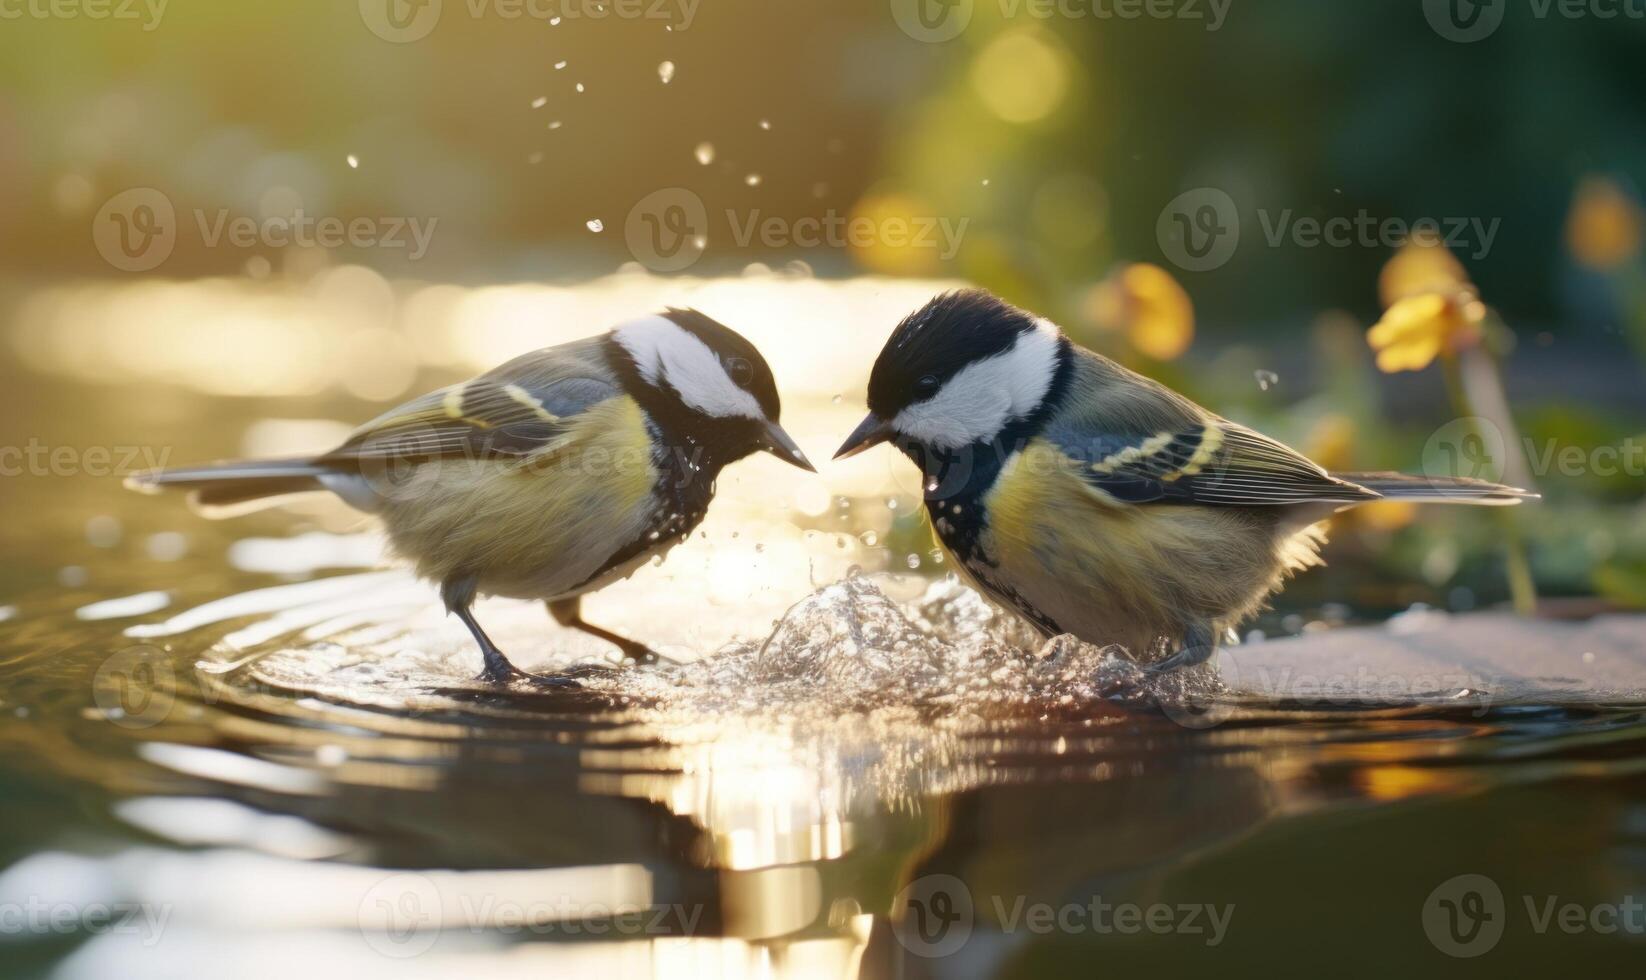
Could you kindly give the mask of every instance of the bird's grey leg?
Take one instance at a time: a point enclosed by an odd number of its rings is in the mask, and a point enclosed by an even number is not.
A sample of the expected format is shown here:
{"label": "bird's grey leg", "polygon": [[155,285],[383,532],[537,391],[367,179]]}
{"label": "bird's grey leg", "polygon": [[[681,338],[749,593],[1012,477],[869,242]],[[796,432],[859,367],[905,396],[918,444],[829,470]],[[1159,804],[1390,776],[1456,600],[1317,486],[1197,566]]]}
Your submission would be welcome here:
{"label": "bird's grey leg", "polygon": [[524,680],[550,687],[579,687],[575,680],[562,677],[534,675],[520,670],[513,665],[487,635],[474,616],[471,609],[476,594],[477,584],[474,576],[468,575],[448,579],[441,584],[441,595],[449,613],[457,615],[469,630],[480,648],[484,663],[484,669],[477,679],[497,684],[506,684],[514,680]]}
{"label": "bird's grey leg", "polygon": [[657,653],[645,645],[589,623],[582,619],[580,609],[581,596],[575,596],[570,598],[546,602],[547,607],[556,621],[563,626],[576,629],[611,643],[619,648],[625,658],[632,663],[653,662],[661,658]]}
{"label": "bird's grey leg", "polygon": [[1201,623],[1193,626],[1186,632],[1183,645],[1176,651],[1161,661],[1145,667],[1146,672],[1153,674],[1163,674],[1171,671],[1204,663],[1216,654],[1218,647],[1217,631],[1209,624]]}

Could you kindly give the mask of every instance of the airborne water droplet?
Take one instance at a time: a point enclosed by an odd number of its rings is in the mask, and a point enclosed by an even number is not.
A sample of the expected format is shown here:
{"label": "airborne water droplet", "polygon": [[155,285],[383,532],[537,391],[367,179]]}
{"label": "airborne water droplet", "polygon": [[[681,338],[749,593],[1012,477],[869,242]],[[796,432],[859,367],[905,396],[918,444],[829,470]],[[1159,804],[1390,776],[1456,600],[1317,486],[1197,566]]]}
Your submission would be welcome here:
{"label": "airborne water droplet", "polygon": [[860,538],[864,544],[869,547],[875,547],[878,543],[878,535],[874,530],[863,531]]}
{"label": "airborne water droplet", "polygon": [[759,186],[762,181],[762,177],[756,173],[752,173],[746,176],[745,181],[746,184],[751,187]]}
{"label": "airborne water droplet", "polygon": [[658,73],[661,83],[667,85],[672,81],[675,75],[675,65],[672,61],[664,60],[658,67]]}
{"label": "airborne water droplet", "polygon": [[579,94],[585,92],[585,87],[583,83],[580,82],[576,84],[575,89]]}
{"label": "airborne water droplet", "polygon": [[698,163],[705,166],[711,163],[715,157],[715,149],[712,143],[706,141],[698,144],[695,149],[695,157]]}
{"label": "airborne water droplet", "polygon": [[912,570],[920,568],[921,560],[919,554],[911,553],[906,556],[905,562],[908,568]]}
{"label": "airborne water droplet", "polygon": [[760,128],[765,131],[771,131],[771,124],[769,120],[763,119],[759,121]]}
{"label": "airborne water droplet", "polygon": [[547,102],[547,96],[540,96],[531,101],[531,107],[535,109],[543,107]]}
{"label": "airborne water droplet", "polygon": [[562,70],[567,67],[568,61],[562,60],[553,65],[555,70]]}
{"label": "airborne water droplet", "polygon": [[603,231],[604,225],[601,219],[595,218],[586,222],[586,227],[592,232],[599,233]]}
{"label": "airborne water droplet", "polygon": [[359,158],[354,154],[349,154],[346,158],[348,164],[351,169],[357,169],[359,165]]}
{"label": "airborne water droplet", "polygon": [[1253,373],[1261,390],[1266,391],[1279,382],[1279,376],[1275,372],[1267,370],[1259,370]]}

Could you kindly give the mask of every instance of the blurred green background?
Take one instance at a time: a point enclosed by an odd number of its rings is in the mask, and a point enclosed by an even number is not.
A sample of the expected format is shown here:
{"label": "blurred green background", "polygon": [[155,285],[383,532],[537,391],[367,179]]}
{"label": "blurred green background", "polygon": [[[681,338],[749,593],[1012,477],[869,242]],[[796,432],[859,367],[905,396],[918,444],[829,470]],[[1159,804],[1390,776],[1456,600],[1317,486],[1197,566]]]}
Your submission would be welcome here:
{"label": "blurred green background", "polygon": [[[1646,405],[1638,380],[1646,338],[1637,182],[1646,166],[1641,18],[1540,15],[1535,5],[1479,5],[1495,28],[1469,43],[1440,17],[1475,12],[1475,4],[1206,0],[1148,5],[1018,0],[625,0],[621,3],[488,0],[304,0],[258,5],[117,1],[102,20],[80,5],[11,4],[0,31],[0,303],[33,343],[62,331],[24,316],[42,288],[218,278],[265,290],[296,289],[337,266],[364,265],[392,283],[578,283],[641,267],[692,281],[780,268],[831,279],[868,274],[978,283],[1057,319],[1079,338],[1341,467],[1417,470],[1434,433],[1462,413],[1437,370],[1378,375],[1360,333],[1382,314],[1377,278],[1399,243],[1385,235],[1334,246],[1299,238],[1297,220],[1433,220],[1463,233],[1454,251],[1494,318],[1488,344],[1515,416],[1477,409],[1507,429],[1510,448],[1638,451]],[[1637,532],[1642,472],[1588,466],[1533,474],[1551,501],[1532,527],[1532,566],[1547,591],[1646,602],[1646,544]],[[299,213],[348,221],[413,222],[432,228],[427,249],[211,245],[201,223],[221,214],[263,221]],[[131,188],[154,188],[177,209],[177,243],[158,268],[128,273],[102,258],[91,230],[113,197]],[[1205,187],[1229,195],[1241,225],[1240,245],[1215,269],[1174,266],[1163,213],[1178,196]],[[701,255],[680,269],[661,269],[633,244],[643,200],[680,189],[702,203]],[[1367,550],[1388,570],[1449,586],[1477,550],[1444,562],[1406,516],[1386,514]],[[794,242],[803,223],[854,219],[882,231],[861,242]],[[1502,530],[1480,514],[1435,518],[1444,541],[1490,545]],[[898,218],[954,230],[953,248],[900,244],[883,230]],[[840,325],[866,366],[884,323]],[[1471,587],[1493,600],[1506,594],[1489,547]],[[1156,264],[1170,273],[1141,283],[1124,277],[1128,262]],[[780,239],[739,235],[740,223],[773,219]]]}

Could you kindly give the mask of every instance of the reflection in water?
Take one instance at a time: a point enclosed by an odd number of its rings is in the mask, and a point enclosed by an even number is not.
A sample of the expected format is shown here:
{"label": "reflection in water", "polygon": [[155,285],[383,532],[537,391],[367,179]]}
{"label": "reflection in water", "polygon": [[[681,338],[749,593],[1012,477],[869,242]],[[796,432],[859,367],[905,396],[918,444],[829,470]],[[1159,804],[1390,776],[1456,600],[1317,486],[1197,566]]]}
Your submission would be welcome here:
{"label": "reflection in water", "polygon": [[[582,692],[501,691],[475,683],[476,652],[428,586],[382,563],[381,539],[356,516],[330,503],[303,500],[235,524],[202,524],[169,503],[124,495],[115,481],[14,481],[0,489],[43,523],[3,527],[21,588],[0,607],[1,909],[55,909],[62,925],[0,939],[21,970],[64,977],[303,976],[959,976],[1273,968],[1278,949],[1331,961],[1369,930],[1391,939],[1358,955],[1383,973],[1436,953],[1414,924],[1431,889],[1464,870],[1495,874],[1505,891],[1613,900],[1646,882],[1640,630],[1631,619],[1571,628],[1404,619],[1395,630],[1333,631],[1233,651],[1213,670],[1146,684],[1128,661],[1076,642],[1042,644],[950,580],[931,554],[912,471],[889,453],[852,459],[820,478],[756,459],[727,471],[707,522],[665,562],[589,598],[589,617],[659,646],[675,663],[592,672]],[[13,329],[40,401],[114,393],[96,438],[171,447],[174,460],[314,450],[383,400],[666,303],[697,303],[766,349],[785,393],[785,423],[809,449],[833,445],[857,417],[864,351],[939,284],[750,279],[675,283],[624,275],[577,288],[392,286],[359,269],[333,269],[303,291],[216,281],[60,288],[34,296]],[[1204,934],[1030,929],[1025,909],[1083,907],[1095,900],[1130,907],[1233,904],[1236,914],[1215,950]],[[614,664],[610,648],[554,624],[540,605],[494,600],[483,615],[498,642],[528,669]],[[1380,697],[1319,698],[1317,683],[1362,650],[1376,649]],[[390,331],[402,363],[365,377],[332,340],[351,331]],[[1568,949],[1522,929],[1500,951],[1529,966]],[[913,922],[965,924],[952,955],[930,957]],[[244,397],[324,393],[315,419]],[[963,889],[938,903],[927,893],[942,875]],[[153,386],[139,405],[104,383]],[[101,907],[132,912],[116,929],[95,913]],[[1623,947],[1585,947],[1592,963]],[[1505,681],[1508,662],[1535,686]],[[1435,664],[1468,664],[1460,681]]]}
{"label": "reflection in water", "polygon": [[[951,869],[957,839],[1008,834],[963,863],[980,964],[1024,941],[1006,901],[1055,904],[1091,890],[1141,903],[1166,893],[1169,868],[1228,848],[1277,818],[1299,819],[1345,800],[1388,801],[1484,790],[1497,778],[1479,765],[1504,752],[1456,740],[1506,722],[1439,706],[1302,714],[1246,703],[1209,672],[1151,689],[1123,658],[1068,640],[1042,646],[953,581],[938,581],[912,603],[890,600],[870,576],[854,574],[792,607],[762,643],[738,642],[692,662],[594,673],[581,693],[502,692],[476,683],[466,636],[446,623],[424,587],[393,571],[352,574],[251,590],[122,626],[129,639],[168,642],[165,711],[107,716],[91,747],[73,717],[49,720],[93,782],[117,790],[126,780],[109,767],[148,766],[149,793],[114,799],[110,813],[133,833],[184,849],[132,846],[106,857],[42,852],[0,874],[0,902],[38,895],[49,905],[145,909],[120,930],[82,924],[90,938],[59,963],[59,977],[203,975],[219,956],[254,957],[253,975],[284,976],[323,955],[325,975],[441,976],[451,972],[775,976],[897,975],[909,962],[907,889],[927,864]],[[1209,696],[1235,705],[1219,729],[1198,732],[1148,708],[1155,701]],[[530,604],[498,603],[500,631],[520,641],[547,628]],[[1605,714],[1558,723],[1572,738],[1605,739]]]}

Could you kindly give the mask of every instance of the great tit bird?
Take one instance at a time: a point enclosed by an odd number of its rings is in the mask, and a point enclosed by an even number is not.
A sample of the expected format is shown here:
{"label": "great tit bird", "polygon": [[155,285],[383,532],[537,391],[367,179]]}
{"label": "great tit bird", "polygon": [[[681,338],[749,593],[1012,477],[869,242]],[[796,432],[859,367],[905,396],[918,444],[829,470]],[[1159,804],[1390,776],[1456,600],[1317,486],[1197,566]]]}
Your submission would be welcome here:
{"label": "great tit bird", "polygon": [[1096,645],[1118,644],[1157,673],[1207,660],[1226,631],[1258,610],[1292,573],[1318,563],[1325,517],[1378,499],[1511,505],[1536,494],[1476,480],[1365,473],[1333,475],[1283,444],[1218,416],[1157,383],[1070,341],[1055,325],[976,289],[939,296],[899,324],[873,366],[868,388],[869,414],[835,456],[843,459],[889,439],[922,469],[928,515],[943,546],[979,589],[1050,636],[1068,633]]}
{"label": "great tit bird", "polygon": [[813,467],[779,423],[780,401],[771,371],[757,349],[739,334],[696,310],[670,309],[597,336],[526,354],[469,381],[417,398],[364,425],[336,449],[314,458],[229,463],[140,474],[128,482],[138,490],[185,489],[208,511],[295,492],[329,489],[352,507],[380,516],[395,552],[415,563],[419,575],[438,583],[445,604],[469,629],[484,655],[483,679],[499,683],[530,678],[552,685],[574,685],[569,676],[536,677],[517,670],[483,631],[470,609],[478,594],[545,600],[556,621],[616,644],[631,661],[650,654],[645,646],[581,620],[580,596],[619,579],[688,536],[703,518],[722,467],[762,450],[801,468]]}

